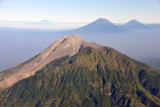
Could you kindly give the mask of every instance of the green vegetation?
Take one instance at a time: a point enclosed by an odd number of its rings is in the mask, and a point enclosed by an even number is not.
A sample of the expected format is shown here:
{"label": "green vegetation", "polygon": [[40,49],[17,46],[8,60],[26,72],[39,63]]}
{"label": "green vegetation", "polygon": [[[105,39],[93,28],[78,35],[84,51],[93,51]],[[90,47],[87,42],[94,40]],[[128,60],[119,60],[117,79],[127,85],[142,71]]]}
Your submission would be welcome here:
{"label": "green vegetation", "polygon": [[26,79],[20,81],[9,88],[4,90],[0,94],[0,107],[6,106],[31,107],[47,107],[51,106],[54,107],[62,106],[60,107],[72,106],[70,107],[79,106],[87,106],[91,107],[94,106],[101,107],[116,106],[137,107],[137,106],[141,107],[145,106],[152,107],[152,106],[156,107],[160,106],[160,71],[159,71],[144,64],[131,59],[124,55],[118,52],[111,48],[104,47],[96,49],[88,48],[82,50],[73,57],[65,57],[52,62],[45,67],[39,71],[33,76]]}

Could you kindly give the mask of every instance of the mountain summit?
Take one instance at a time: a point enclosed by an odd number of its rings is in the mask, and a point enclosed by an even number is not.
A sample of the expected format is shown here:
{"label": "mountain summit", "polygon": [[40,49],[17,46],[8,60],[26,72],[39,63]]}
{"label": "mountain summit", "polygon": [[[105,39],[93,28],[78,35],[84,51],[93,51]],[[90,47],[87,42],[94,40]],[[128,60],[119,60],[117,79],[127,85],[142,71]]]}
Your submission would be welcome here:
{"label": "mountain summit", "polygon": [[145,25],[136,20],[135,21],[134,19],[130,21],[122,26],[123,27],[127,29],[145,29],[149,28]]}
{"label": "mountain summit", "polygon": [[104,18],[100,18],[95,21],[91,23],[98,24],[113,24],[106,19]]}
{"label": "mountain summit", "polygon": [[53,61],[62,57],[68,56],[72,56],[76,54],[80,50],[78,49],[86,47],[88,46],[93,47],[95,48],[99,46],[93,43],[89,43],[85,41],[77,35],[75,34],[70,36],[69,37],[65,36],[57,40],[47,48],[39,54],[31,59],[23,63],[18,66],[11,69],[9,69],[3,72],[0,72],[0,89],[4,89],[8,87],[13,85],[15,83],[22,79],[29,77],[35,74],[35,72],[36,72],[45,66],[52,61]]}
{"label": "mountain summit", "polygon": [[40,23],[50,23],[50,21],[46,19],[42,20],[41,19]]}
{"label": "mountain summit", "polygon": [[[28,61],[16,67],[0,73],[1,84],[1,88],[3,88],[0,92],[0,107],[9,107],[13,106],[20,107],[63,107],[67,106],[74,107],[107,107],[160,107],[160,71],[149,66],[145,64],[138,62],[115,50],[111,48],[98,45],[94,43],[90,43],[85,41],[80,37],[75,34],[68,37],[66,36],[59,39],[51,45],[41,53]],[[3,86],[2,84],[6,84],[4,88]],[[10,81],[13,84],[9,84]]]}
{"label": "mountain summit", "polygon": [[124,29],[112,23],[106,19],[102,18],[100,18],[98,19],[93,22],[89,24],[84,26],[77,29],[67,31],[64,33],[70,34],[74,33],[83,34],[100,34],[115,33],[119,33],[124,31]]}
{"label": "mountain summit", "polygon": [[123,29],[114,24],[110,22],[106,19],[102,18],[100,18],[95,21],[85,26],[80,28],[82,30],[94,33],[113,33],[122,32],[123,30]]}

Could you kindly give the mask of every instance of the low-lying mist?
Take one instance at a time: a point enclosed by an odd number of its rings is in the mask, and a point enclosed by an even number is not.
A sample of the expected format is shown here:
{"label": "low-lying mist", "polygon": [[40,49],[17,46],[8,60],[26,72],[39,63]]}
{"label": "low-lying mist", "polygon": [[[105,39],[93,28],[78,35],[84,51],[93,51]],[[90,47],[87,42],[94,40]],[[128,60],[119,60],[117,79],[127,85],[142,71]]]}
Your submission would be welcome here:
{"label": "low-lying mist", "polygon": [[4,70],[11,67],[15,66],[27,60],[41,52],[41,51],[47,47],[57,39],[60,38],[53,34],[56,32],[51,30],[46,30],[28,29],[18,29],[4,28],[0,28],[0,71]]}

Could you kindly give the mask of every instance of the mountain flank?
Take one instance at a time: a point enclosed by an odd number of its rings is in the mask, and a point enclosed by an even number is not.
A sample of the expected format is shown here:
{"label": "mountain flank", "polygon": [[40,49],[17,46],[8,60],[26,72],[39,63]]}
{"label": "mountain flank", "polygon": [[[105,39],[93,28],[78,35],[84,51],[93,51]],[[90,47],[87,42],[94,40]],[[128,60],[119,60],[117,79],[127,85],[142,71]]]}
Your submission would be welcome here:
{"label": "mountain flank", "polygon": [[[57,41],[41,53],[24,64],[20,65],[22,69],[24,65],[33,62],[39,55],[43,59],[41,63],[43,63],[36,67],[38,71],[35,71],[33,75],[27,78],[20,80],[16,83],[0,92],[0,106],[3,107],[7,106],[26,107],[64,107],[66,106],[77,107],[81,106],[86,107],[107,107],[105,106],[114,107],[160,107],[160,71],[151,67],[147,65],[132,59],[125,55],[120,53],[113,49],[108,47],[100,46],[94,43],[89,43],[80,38],[78,35],[73,35],[68,37],[65,36]],[[15,75],[13,73],[17,73],[15,69],[21,69],[19,68],[15,68],[11,75]],[[2,73],[11,72],[12,71],[6,71]],[[39,66],[42,66],[41,70]]]}
{"label": "mountain flank", "polygon": [[100,46],[93,43],[89,43],[85,41],[77,35],[75,34],[70,36],[69,37],[65,36],[61,38],[56,41],[43,51],[42,52],[31,59],[23,63],[18,66],[7,70],[3,72],[0,72],[0,89],[4,89],[11,86],[18,81],[31,76],[35,74],[35,72],[36,72],[47,65],[49,63],[52,61],[53,61],[62,57],[68,56],[72,56],[76,54],[79,50],[80,48],[89,46],[92,47],[96,48]]}
{"label": "mountain flank", "polygon": [[85,35],[89,34],[93,35],[94,34],[101,34],[116,33],[120,33],[125,31],[126,30],[112,23],[106,19],[102,18],[100,18],[94,21],[95,22],[89,23],[89,24],[76,29],[65,31],[61,33],[71,34],[75,33],[80,34],[87,34]]}

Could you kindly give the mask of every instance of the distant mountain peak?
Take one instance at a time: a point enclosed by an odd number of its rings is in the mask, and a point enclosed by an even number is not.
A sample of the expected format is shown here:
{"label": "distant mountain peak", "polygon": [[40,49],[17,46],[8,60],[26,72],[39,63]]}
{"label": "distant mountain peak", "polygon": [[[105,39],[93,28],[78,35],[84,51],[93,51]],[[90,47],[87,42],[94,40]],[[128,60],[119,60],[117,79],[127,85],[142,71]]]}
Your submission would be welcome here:
{"label": "distant mountain peak", "polygon": [[111,22],[104,18],[100,18],[95,21],[93,22],[96,23],[111,23]]}
{"label": "distant mountain peak", "polygon": [[133,19],[131,20],[127,23],[138,24],[136,23],[142,24],[137,20]]}
{"label": "distant mountain peak", "polygon": [[46,19],[44,19],[39,22],[43,23],[50,23],[50,21]]}
{"label": "distant mountain peak", "polygon": [[118,33],[124,31],[123,29],[107,20],[108,19],[100,18],[98,19],[93,22],[89,24],[74,30],[69,31],[71,32],[81,34],[81,33],[90,34],[95,34],[102,33],[100,34],[109,33]]}
{"label": "distant mountain peak", "polygon": [[107,19],[103,18],[100,18],[95,21],[108,21],[109,22]]}
{"label": "distant mountain peak", "polygon": [[125,28],[130,29],[144,29],[149,28],[147,26],[138,21],[134,19],[131,20],[122,26]]}

